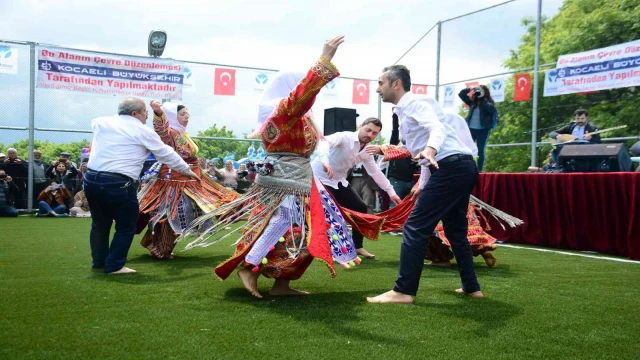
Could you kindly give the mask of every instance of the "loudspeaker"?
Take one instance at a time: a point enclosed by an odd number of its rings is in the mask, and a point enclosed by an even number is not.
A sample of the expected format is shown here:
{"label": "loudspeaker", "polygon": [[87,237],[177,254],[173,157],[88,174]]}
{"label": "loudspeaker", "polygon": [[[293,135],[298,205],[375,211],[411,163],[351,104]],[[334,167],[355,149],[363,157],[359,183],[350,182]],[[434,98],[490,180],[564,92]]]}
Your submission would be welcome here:
{"label": "loudspeaker", "polygon": [[356,118],[359,116],[355,109],[343,108],[330,108],[325,110],[324,119],[324,135],[326,136],[337,132],[348,131],[356,131]]}
{"label": "loudspeaker", "polygon": [[559,156],[559,166],[562,167],[564,172],[606,172],[629,171],[633,168],[630,157],[625,145],[620,143],[618,144],[604,144],[564,145],[561,150]]}

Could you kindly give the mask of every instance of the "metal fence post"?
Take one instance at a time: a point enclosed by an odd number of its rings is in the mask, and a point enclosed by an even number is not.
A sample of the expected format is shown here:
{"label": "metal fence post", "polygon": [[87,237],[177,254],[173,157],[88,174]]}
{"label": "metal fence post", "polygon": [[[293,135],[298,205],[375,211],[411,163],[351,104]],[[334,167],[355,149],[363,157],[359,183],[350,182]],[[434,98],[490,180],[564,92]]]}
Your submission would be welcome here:
{"label": "metal fence post", "polygon": [[531,162],[531,166],[536,166],[537,162],[537,118],[538,100],[539,84],[540,50],[541,22],[542,0],[538,0],[536,34],[535,56],[534,67],[534,73],[533,100],[532,119]]}
{"label": "metal fence post", "polygon": [[442,22],[439,21],[437,24],[438,29],[437,36],[437,50],[436,69],[436,73],[435,94],[435,98],[438,102],[439,98],[440,74],[440,70],[441,50],[441,38]]}
{"label": "metal fence post", "polygon": [[27,209],[30,213],[33,209],[33,196],[34,198],[33,190],[34,178],[33,164],[34,160],[33,155],[34,150],[35,106],[35,75],[37,70],[36,63],[36,55],[35,48],[36,44],[33,42],[29,42],[30,50],[30,72],[29,101],[29,128],[28,132],[29,136],[28,145],[29,150],[28,159],[28,176],[27,199]]}

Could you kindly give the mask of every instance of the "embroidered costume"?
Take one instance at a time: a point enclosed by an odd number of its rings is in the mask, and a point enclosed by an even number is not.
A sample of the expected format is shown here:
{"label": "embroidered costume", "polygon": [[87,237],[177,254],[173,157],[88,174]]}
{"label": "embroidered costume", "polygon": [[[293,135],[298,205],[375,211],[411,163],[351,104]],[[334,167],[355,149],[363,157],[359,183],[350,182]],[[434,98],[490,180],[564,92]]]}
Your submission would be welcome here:
{"label": "embroidered costume", "polygon": [[[233,256],[215,268],[216,276],[225,280],[239,265],[270,278],[294,280],[300,278],[315,257],[320,258],[327,266],[332,276],[335,276],[334,261],[345,267],[350,267],[359,262],[347,222],[371,239],[377,239],[384,220],[375,216],[357,213],[341,209],[312,172],[309,158],[316,146],[320,136],[313,122],[310,111],[316,96],[325,84],[339,76],[339,72],[330,61],[322,58],[305,74],[282,72],[272,79],[264,93],[259,109],[259,121],[262,125],[256,133],[261,135],[267,157],[262,163],[247,165],[257,173],[254,183],[242,197],[196,220],[183,235],[181,239],[194,232],[207,221],[213,220],[217,222],[189,244],[186,249],[196,246],[208,246],[238,231],[242,232]],[[248,220],[244,227],[221,236],[219,232],[232,223],[247,216]]]}
{"label": "embroidered costume", "polygon": [[155,131],[160,137],[164,143],[174,148],[177,153],[190,165],[191,170],[201,178],[201,183],[176,172],[172,172],[165,164],[161,166],[156,177],[150,180],[141,190],[138,195],[140,210],[138,224],[138,234],[147,226],[148,230],[141,241],[141,245],[149,250],[151,255],[160,259],[166,259],[171,258],[176,239],[190,223],[200,216],[209,213],[220,205],[236,199],[239,195],[214,181],[204,172],[199,168],[197,156],[198,147],[185,131],[184,127],[177,120],[178,104],[166,102],[162,106],[163,113],[160,117],[154,113],[153,127]]}

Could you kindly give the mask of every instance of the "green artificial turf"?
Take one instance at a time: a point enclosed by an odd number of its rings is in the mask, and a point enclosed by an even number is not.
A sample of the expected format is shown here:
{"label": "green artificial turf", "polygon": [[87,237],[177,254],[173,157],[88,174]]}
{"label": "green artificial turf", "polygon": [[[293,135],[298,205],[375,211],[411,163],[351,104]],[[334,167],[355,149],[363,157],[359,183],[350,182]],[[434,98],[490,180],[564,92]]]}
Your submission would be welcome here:
{"label": "green artificial turf", "polygon": [[261,277],[259,284],[265,298],[260,301],[249,296],[235,274],[223,283],[213,275],[212,268],[233,253],[232,238],[211,247],[177,253],[174,261],[153,261],[139,244],[140,235],[135,238],[126,265],[138,270],[138,274],[115,276],[91,269],[88,236],[90,219],[57,219],[24,217],[0,220],[0,359],[139,359],[158,358],[215,359],[464,359],[596,358],[627,359],[640,357],[640,265],[502,247],[496,251],[497,267],[489,270],[479,257],[475,261],[485,299],[471,299],[453,293],[460,283],[456,268],[424,268],[417,301],[412,305],[368,305],[364,298],[391,289],[398,270],[400,236],[383,235],[378,242],[365,242],[365,247],[379,258],[365,261],[353,270],[338,269],[338,276],[333,280],[322,262],[315,261],[302,279],[291,284],[313,294],[305,297],[274,298],[266,295],[273,281]]}

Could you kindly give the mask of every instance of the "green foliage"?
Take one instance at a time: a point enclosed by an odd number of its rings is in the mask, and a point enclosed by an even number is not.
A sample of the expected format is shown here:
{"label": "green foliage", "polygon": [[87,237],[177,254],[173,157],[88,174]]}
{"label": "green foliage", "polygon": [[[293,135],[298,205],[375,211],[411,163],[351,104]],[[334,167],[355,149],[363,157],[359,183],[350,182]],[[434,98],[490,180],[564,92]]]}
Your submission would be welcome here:
{"label": "green foliage", "polygon": [[[223,159],[228,154],[236,152],[236,161],[246,157],[249,148],[251,143],[244,141],[205,140],[195,139],[195,140],[200,150],[198,156],[202,158],[203,157],[209,160],[216,158]],[[227,130],[225,125],[218,130],[217,125],[214,125],[204,131],[198,132],[197,136],[225,138],[238,138],[234,134],[232,130]],[[256,150],[260,147],[261,139],[256,139],[254,146]],[[218,163],[218,167],[223,164]]]}
{"label": "green foliage", "polygon": [[[62,143],[54,143],[47,141],[34,140],[34,149],[42,152],[42,160],[48,162],[54,161],[58,159],[60,153],[66,151],[71,155],[71,161],[78,163],[80,162],[81,149],[88,147],[89,141],[86,139],[78,142]],[[10,145],[6,145],[0,144],[0,152],[6,153],[7,148],[16,148],[19,157],[25,160],[28,160],[29,154],[28,155],[29,144],[28,139],[24,139]]]}
{"label": "green foliage", "polygon": [[[640,39],[640,2],[625,0],[566,0],[558,14],[551,19],[543,19],[541,37],[540,64],[553,63],[562,55],[610,46],[634,40]],[[640,100],[638,89],[634,87],[599,91],[593,94],[580,95],[574,94],[549,97],[543,97],[544,71],[539,77],[538,129],[572,121],[575,109],[584,108],[589,111],[589,121],[597,125],[602,129],[624,124],[628,125],[628,128],[605,133],[604,137],[618,137],[640,134],[640,121],[637,115],[637,105]],[[501,117],[500,126],[491,133],[490,144],[531,142],[531,134],[522,134],[532,129],[532,101],[513,103],[509,98],[513,92],[513,77],[507,81],[506,95],[508,100],[496,105]],[[510,147],[488,148],[485,171],[524,171],[530,163],[531,151],[530,147]],[[522,24],[526,29],[518,49],[511,51],[511,56],[505,63],[505,67],[514,70],[532,67],[534,63],[536,23],[532,18],[524,18]],[[544,159],[551,146],[542,146],[537,152]],[[545,136],[541,141],[549,141]],[[628,147],[634,142],[630,140]]]}

